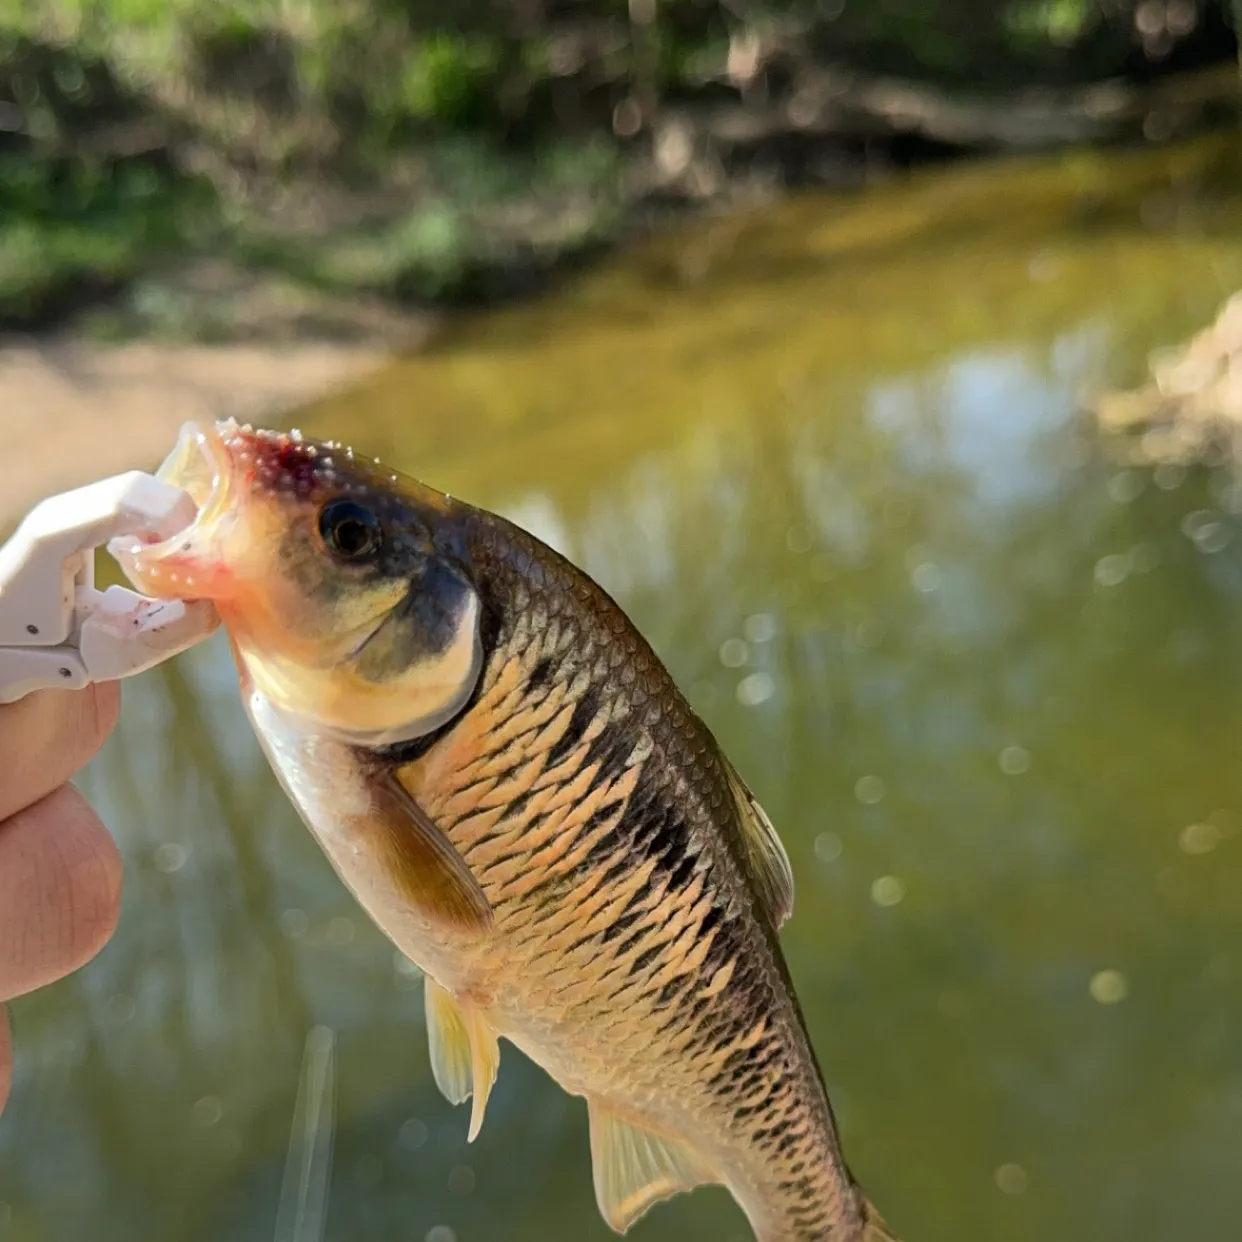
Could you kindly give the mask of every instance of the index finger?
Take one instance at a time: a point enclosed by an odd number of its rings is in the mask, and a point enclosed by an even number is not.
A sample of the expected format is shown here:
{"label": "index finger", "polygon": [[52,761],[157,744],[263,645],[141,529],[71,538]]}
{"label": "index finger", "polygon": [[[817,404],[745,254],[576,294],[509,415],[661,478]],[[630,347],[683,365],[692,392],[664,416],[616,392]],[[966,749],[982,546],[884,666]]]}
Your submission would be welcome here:
{"label": "index finger", "polygon": [[116,723],[120,702],[119,682],[95,683],[81,690],[48,690],[36,692],[13,704],[0,706],[0,822],[29,806],[70,780],[98,751]]}

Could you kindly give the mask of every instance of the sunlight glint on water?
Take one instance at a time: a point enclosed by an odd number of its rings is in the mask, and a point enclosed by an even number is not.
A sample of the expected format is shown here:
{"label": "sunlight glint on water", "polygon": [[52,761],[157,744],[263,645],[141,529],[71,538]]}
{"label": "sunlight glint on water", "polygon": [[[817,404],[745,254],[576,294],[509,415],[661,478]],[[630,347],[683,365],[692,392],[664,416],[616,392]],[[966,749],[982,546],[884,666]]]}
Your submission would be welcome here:
{"label": "sunlight glint on water", "polygon": [[308,1033],[274,1238],[274,1242],[322,1242],[326,1221],[332,1171],[332,1146],[335,1128],[335,1034],[330,1028],[319,1026]]}

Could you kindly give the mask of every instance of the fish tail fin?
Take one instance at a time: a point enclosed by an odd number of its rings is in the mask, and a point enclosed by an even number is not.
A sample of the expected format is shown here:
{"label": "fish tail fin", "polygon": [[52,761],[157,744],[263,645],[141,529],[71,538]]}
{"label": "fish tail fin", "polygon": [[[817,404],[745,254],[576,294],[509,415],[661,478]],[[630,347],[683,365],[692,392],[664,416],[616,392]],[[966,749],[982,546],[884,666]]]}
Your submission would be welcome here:
{"label": "fish tail fin", "polygon": [[859,1204],[862,1212],[863,1226],[860,1242],[900,1242],[897,1236],[886,1223],[870,1200],[859,1191]]}

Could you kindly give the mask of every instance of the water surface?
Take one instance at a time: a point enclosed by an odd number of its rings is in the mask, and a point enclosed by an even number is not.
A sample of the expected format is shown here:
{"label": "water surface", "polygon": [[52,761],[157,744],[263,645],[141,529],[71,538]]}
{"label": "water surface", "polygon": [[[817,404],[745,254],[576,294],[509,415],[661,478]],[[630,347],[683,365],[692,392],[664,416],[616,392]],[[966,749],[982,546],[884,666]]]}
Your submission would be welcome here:
{"label": "water surface", "polygon": [[[1184,148],[957,169],[848,198],[810,198],[689,230],[614,261],[549,300],[461,323],[425,353],[294,419],[308,431],[345,438],[442,488],[510,515],[572,557],[614,594],[645,631],[767,807],[793,857],[798,901],[783,938],[856,1172],[908,1242],[1232,1240],[1241,1215],[1242,1053],[1242,660],[1242,491],[1224,470],[1139,472],[1110,465],[1078,413],[1084,391],[1139,378],[1147,351],[1199,328],[1242,279],[1233,135]],[[0,1130],[0,1236],[7,1242],[268,1242],[274,1235],[305,1043],[318,1025],[335,1031],[335,1125],[325,1238],[342,1242],[604,1242],[591,1190],[584,1110],[507,1045],[482,1137],[466,1145],[467,1112],[441,1100],[428,1069],[420,987],[343,890],[275,785],[244,722],[224,641],[219,640],[129,685],[122,726],[81,782],[116,832],[129,862],[124,914],[114,943],[75,978],[14,1006],[18,1081]],[[656,1208],[631,1234],[639,1242],[750,1237],[727,1194],[709,1189]]]}

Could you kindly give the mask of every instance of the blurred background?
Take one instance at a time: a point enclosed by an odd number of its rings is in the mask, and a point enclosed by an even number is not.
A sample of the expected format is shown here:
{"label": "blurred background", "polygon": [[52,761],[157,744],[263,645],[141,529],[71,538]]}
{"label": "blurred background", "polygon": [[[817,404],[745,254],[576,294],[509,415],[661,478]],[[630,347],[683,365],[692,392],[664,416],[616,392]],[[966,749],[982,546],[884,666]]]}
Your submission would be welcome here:
{"label": "blurred background", "polygon": [[[40,496],[118,469],[155,466],[184,418],[237,414],[349,441],[440,488],[506,514],[576,560],[630,612],[758,794],[789,847],[799,896],[783,939],[856,1173],[907,1242],[1233,1242],[1242,1218],[1242,764],[1242,478],[1242,147],[1236,6],[1204,0],[83,0],[0,0],[0,539]],[[15,1004],[16,1088],[0,1126],[0,1238],[7,1242],[524,1242],[611,1238],[593,1205],[584,1110],[507,1045],[485,1128],[476,1144],[430,1080],[420,982],[345,893],[272,779],[244,719],[223,638],[128,684],[122,725],[80,782],[118,837],[129,871],[116,939],[74,978]],[[726,1193],[707,1189],[656,1208],[632,1231],[637,1242],[750,1238]]]}

